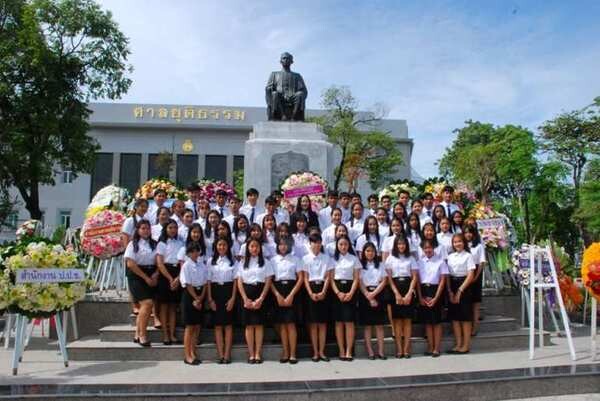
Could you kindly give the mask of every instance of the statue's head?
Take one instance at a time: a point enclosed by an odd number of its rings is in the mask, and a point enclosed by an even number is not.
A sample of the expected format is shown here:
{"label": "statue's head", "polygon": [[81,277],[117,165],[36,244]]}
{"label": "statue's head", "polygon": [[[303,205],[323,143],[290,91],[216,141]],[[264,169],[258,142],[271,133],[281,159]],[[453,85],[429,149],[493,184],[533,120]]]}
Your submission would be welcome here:
{"label": "statue's head", "polygon": [[293,57],[290,53],[286,52],[282,53],[280,58],[280,62],[283,67],[290,67],[293,62]]}

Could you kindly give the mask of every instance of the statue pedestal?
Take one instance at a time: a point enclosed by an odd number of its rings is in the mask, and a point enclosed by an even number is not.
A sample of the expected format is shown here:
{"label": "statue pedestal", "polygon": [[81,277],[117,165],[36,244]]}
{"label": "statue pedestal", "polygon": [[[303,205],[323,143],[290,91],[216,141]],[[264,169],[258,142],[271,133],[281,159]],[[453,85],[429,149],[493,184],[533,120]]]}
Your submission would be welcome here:
{"label": "statue pedestal", "polygon": [[251,188],[256,188],[260,193],[260,199],[261,205],[272,190],[278,189],[283,180],[292,172],[307,170],[315,172],[331,183],[333,168],[333,145],[326,141],[326,137],[315,123],[270,121],[255,124],[249,138],[245,145],[244,168],[244,192]]}

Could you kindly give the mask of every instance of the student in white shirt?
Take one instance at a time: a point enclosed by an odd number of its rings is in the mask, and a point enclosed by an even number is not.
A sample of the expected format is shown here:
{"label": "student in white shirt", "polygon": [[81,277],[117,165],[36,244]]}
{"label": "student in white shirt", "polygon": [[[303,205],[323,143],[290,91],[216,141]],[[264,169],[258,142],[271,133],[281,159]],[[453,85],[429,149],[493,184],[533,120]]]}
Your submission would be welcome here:
{"label": "student in white shirt", "polygon": [[227,222],[222,220],[219,223],[217,227],[216,238],[213,243],[213,247],[211,257],[214,253],[216,240],[222,238],[228,242],[231,249],[232,254],[239,254],[240,248],[234,243],[231,228]]}
{"label": "student in white shirt", "polygon": [[333,303],[333,319],[335,322],[335,331],[338,347],[340,360],[345,361],[353,361],[353,350],[355,334],[355,323],[357,311],[357,299],[356,295],[359,287],[361,263],[355,255],[351,245],[350,240],[347,236],[342,236],[336,242],[336,250],[333,258],[334,262],[332,289],[335,296]]}
{"label": "student in white shirt", "polygon": [[393,248],[393,244],[396,236],[401,235],[405,235],[404,227],[402,221],[394,217],[390,224],[390,232],[388,236],[384,240],[382,246],[382,260],[385,261],[390,254]]}
{"label": "student in white shirt", "polygon": [[450,218],[451,224],[451,229],[452,233],[456,234],[457,233],[462,233],[463,220],[464,218],[462,211],[458,210],[453,212]]}
{"label": "student in white shirt", "polygon": [[222,220],[227,222],[230,226],[232,228],[233,228],[235,219],[242,215],[240,211],[241,203],[240,199],[235,196],[234,196],[230,198],[229,203],[229,211],[230,211],[229,215],[223,218]]}
{"label": "student in white shirt", "polygon": [[434,226],[436,233],[441,231],[440,230],[440,224],[441,220],[445,217],[448,217],[443,206],[438,204],[433,209],[433,216],[431,221]]}
{"label": "student in white shirt", "polygon": [[239,261],[241,259],[241,255],[239,253],[243,244],[245,243],[249,236],[249,231],[250,225],[246,216],[242,214],[237,218],[234,221],[232,228],[232,237],[234,244],[233,248],[237,250],[237,252],[232,250],[232,253],[235,259]]}
{"label": "student in white shirt", "polygon": [[228,209],[227,204],[227,194],[224,190],[220,189],[216,191],[215,198],[215,204],[211,208],[212,210],[216,210],[220,218],[222,219],[230,215],[229,207]]}
{"label": "student in white shirt", "polygon": [[157,213],[158,215],[158,219],[157,224],[151,225],[151,237],[157,242],[163,230],[164,225],[171,219],[170,216],[171,214],[169,208],[165,207],[159,208]]}
{"label": "student in white shirt", "polygon": [[189,199],[185,201],[185,205],[186,209],[192,210],[192,220],[195,220],[197,217],[197,203],[201,195],[201,191],[200,186],[196,183],[191,183],[186,189],[187,194]]}
{"label": "student in white shirt", "polygon": [[165,206],[167,198],[167,194],[165,190],[161,189],[155,190],[152,198],[153,202],[149,204],[148,210],[147,211],[145,217],[150,223],[152,225],[157,223],[158,218],[157,213],[159,208]]}
{"label": "student in white shirt", "polygon": [[376,216],[377,210],[379,206],[379,199],[377,195],[376,194],[372,194],[367,197],[368,208],[367,213],[372,216]]}
{"label": "student in white shirt", "polygon": [[213,247],[214,242],[216,238],[218,226],[220,222],[220,217],[219,213],[215,210],[210,210],[207,216],[207,223],[204,229],[204,238],[206,245],[206,254],[207,258],[212,257]]}
{"label": "student in white shirt", "polygon": [[468,224],[463,227],[463,233],[468,244],[469,251],[473,257],[476,268],[472,286],[473,320],[472,335],[474,336],[478,334],[480,315],[480,309],[482,300],[483,270],[485,268],[486,260],[485,246],[482,242],[477,227],[471,224]]}
{"label": "student in white shirt", "polygon": [[[338,200],[338,192],[334,190],[329,190],[327,196],[327,206],[319,211],[318,216],[319,214],[319,224],[321,229],[324,230],[329,227],[332,223],[332,213],[335,208],[337,208]],[[341,214],[341,208],[340,211]]]}
{"label": "student in white shirt", "polygon": [[425,356],[439,357],[442,334],[442,318],[443,296],[448,273],[448,268],[444,260],[441,256],[436,256],[434,251],[435,247],[433,241],[429,239],[424,239],[422,243],[423,255],[418,261],[420,285],[417,287],[418,291],[419,305],[419,318],[425,325],[428,346]]}
{"label": "student in white shirt", "polygon": [[363,232],[364,223],[363,214],[364,210],[362,204],[358,203],[354,203],[351,208],[352,216],[350,220],[346,225],[349,231],[349,237],[354,245],[357,239]]}
{"label": "student in white shirt", "polygon": [[308,224],[306,217],[301,213],[295,220],[295,227],[291,227],[290,230],[292,234],[293,243],[294,241],[292,252],[295,256],[301,259],[309,252],[309,245],[307,228]]}
{"label": "student in white shirt", "polygon": [[204,233],[202,226],[198,223],[192,223],[188,231],[188,235],[184,243],[184,247],[181,248],[177,256],[178,262],[181,266],[187,260],[186,249],[189,244],[193,243],[197,243],[200,247],[201,253],[200,257],[205,260],[206,256],[206,246],[203,233]]}
{"label": "student in white shirt", "polygon": [[395,218],[401,220],[403,224],[404,225],[407,218],[407,213],[406,209],[402,203],[398,202],[394,204],[392,211],[392,220]]}
{"label": "student in white shirt", "polygon": [[423,204],[421,200],[419,199],[415,199],[417,200],[414,200],[411,207],[412,207],[412,213],[415,213],[419,218],[420,226],[420,230],[424,224],[433,220],[428,215],[428,214],[423,212]]}
{"label": "student in white shirt", "polygon": [[263,220],[266,215],[271,215],[275,217],[276,221],[277,225],[278,224],[283,221],[277,221],[276,210],[276,202],[275,200],[272,196],[268,196],[265,200],[265,207],[264,212],[260,214],[256,217],[254,222],[258,224],[262,227],[263,224]]}
{"label": "student in white shirt", "polygon": [[317,362],[321,361],[329,362],[330,359],[325,355],[325,351],[327,328],[327,323],[329,320],[329,312],[328,291],[331,284],[331,276],[330,272],[334,267],[331,258],[322,252],[322,237],[318,234],[312,234],[309,236],[310,252],[303,257],[302,263],[304,272],[304,283],[308,298],[308,306],[306,319],[309,325],[309,330],[312,348],[313,352],[312,361]]}
{"label": "student in white shirt", "polygon": [[177,223],[171,218],[165,225],[158,240],[156,263],[160,272],[157,289],[158,293],[156,298],[162,327],[164,345],[169,345],[178,341],[175,335],[176,315],[177,307],[181,301],[181,290],[179,276],[180,272],[180,268],[177,257],[179,252],[184,246],[183,242],[179,240]]}
{"label": "student in white shirt", "polygon": [[406,226],[405,230],[406,236],[409,242],[409,251],[414,257],[418,257],[418,251],[421,241],[421,225],[418,214],[412,211],[407,218]]}
{"label": "student in white shirt", "polygon": [[249,236],[245,243],[240,247],[239,253],[242,260],[246,254],[247,243],[249,239],[255,239],[259,241],[262,245],[262,251],[264,258],[270,260],[275,254],[275,249],[270,242],[265,241],[262,229],[258,224],[255,223],[250,226],[249,232]]}
{"label": "student in white shirt", "polygon": [[446,253],[449,254],[453,251],[452,241],[453,235],[451,231],[451,221],[445,217],[440,220],[440,232],[437,233],[437,240],[440,245],[445,247]]}
{"label": "student in white shirt", "polygon": [[[178,237],[183,243],[187,237],[187,232],[188,234],[189,228],[193,222],[193,214],[192,210],[188,209],[186,209],[183,213],[181,221],[181,224],[179,224],[178,231]],[[159,220],[160,218],[160,213],[159,215]]]}
{"label": "student in white shirt", "polygon": [[125,219],[121,231],[121,235],[124,247],[130,242],[133,236],[138,222],[145,219],[148,220],[145,218],[148,208],[148,200],[140,198],[135,201],[133,209],[133,215]]}
{"label": "student in white shirt", "polygon": [[258,204],[259,192],[255,188],[251,188],[247,190],[246,195],[247,202],[240,209],[240,213],[244,214],[247,218],[249,223],[252,224],[256,222],[256,218],[261,214],[264,213],[264,208]]}
{"label": "student in white shirt", "polygon": [[410,251],[409,240],[403,236],[396,236],[391,254],[385,261],[385,267],[387,271],[389,285],[394,295],[394,300],[391,305],[392,313],[392,320],[394,328],[397,358],[410,358],[411,352],[412,320],[415,314],[415,301],[416,289],[418,282],[418,267],[416,262]]}
{"label": "student in white shirt", "polygon": [[446,247],[440,244],[439,244],[436,233],[434,228],[433,223],[426,223],[423,227],[421,235],[422,239],[421,246],[419,247],[419,251],[418,258],[421,258],[423,255],[423,250],[422,245],[424,240],[431,240],[434,246],[434,251],[435,255],[440,257],[445,260],[447,259],[447,254]]}
{"label": "student in white shirt", "polygon": [[323,244],[325,247],[329,244],[335,241],[335,235],[336,227],[342,224],[342,210],[336,207],[331,209],[330,224],[326,226],[320,226],[323,228],[322,232]]}
{"label": "student in white shirt", "polygon": [[381,251],[384,239],[380,235],[379,230],[379,226],[377,220],[374,216],[368,216],[365,221],[363,228],[363,232],[356,240],[356,247],[355,247],[358,257],[361,258],[363,249],[366,243],[371,242],[376,246],[378,257],[382,256],[381,255]]}
{"label": "student in white shirt", "polygon": [[181,306],[182,310],[182,319],[185,327],[184,332],[184,364],[197,365],[201,363],[197,356],[196,347],[200,330],[200,326],[203,322],[203,308],[204,302],[207,292],[207,287],[211,284],[208,280],[208,272],[203,259],[200,255],[201,251],[198,243],[190,243],[186,248],[186,252],[187,258],[181,269],[180,276],[180,280],[183,290]]}
{"label": "student in white shirt", "polygon": [[268,244],[274,249],[276,248],[275,243],[275,231],[277,226],[275,217],[272,215],[266,215],[262,221],[263,241]]}
{"label": "student in white shirt", "polygon": [[219,358],[218,364],[231,364],[231,356],[233,333],[233,319],[234,311],[237,295],[237,288],[235,276],[236,272],[236,261],[232,254],[230,243],[227,239],[220,237],[216,242],[212,258],[207,262],[209,280],[211,284],[208,288],[208,304],[212,312],[212,322],[214,326],[215,341]]}
{"label": "student in white shirt", "polygon": [[337,240],[343,236],[345,236],[349,238],[349,234],[348,230],[344,224],[341,224],[336,227],[334,241],[327,244],[324,248],[325,253],[330,257],[333,258],[335,254],[337,247]]}
{"label": "student in white shirt", "polygon": [[172,211],[171,219],[175,220],[178,225],[178,226],[182,224],[183,214],[185,210],[185,202],[182,200],[176,199],[178,200],[173,201],[172,205],[171,206],[171,213]]}
{"label": "student in white shirt", "polygon": [[453,203],[454,189],[453,187],[448,185],[443,188],[442,192],[442,196],[443,200],[440,204],[444,209],[446,217],[450,218],[454,211],[461,210],[457,204]]}
{"label": "student in white shirt", "polygon": [[276,219],[278,225],[284,222],[290,224],[290,212],[286,208],[281,205],[281,201],[283,197],[283,193],[279,190],[275,190],[270,194],[275,200],[275,206],[274,215]]}
{"label": "student in white shirt", "polygon": [[386,238],[390,235],[390,220],[386,209],[380,207],[376,209],[375,216],[377,220],[379,229],[380,238],[384,240]]}
{"label": "student in white shirt", "polygon": [[[384,352],[384,333],[383,326],[387,321],[385,301],[383,295],[383,291],[387,284],[387,277],[386,270],[377,255],[377,250],[375,246],[372,242],[367,242],[363,250],[361,258],[362,269],[360,271],[360,288],[362,296],[359,297],[359,321],[364,327],[364,335],[365,345],[370,361],[378,358],[383,360],[387,359]],[[378,352],[377,355],[374,354],[371,343],[372,328],[375,328]]]}
{"label": "student in white shirt", "polygon": [[156,242],[150,237],[150,224],[147,220],[143,219],[136,223],[135,229],[132,240],[127,246],[124,255],[127,268],[126,273],[128,281],[129,290],[132,296],[134,302],[139,303],[139,311],[136,320],[136,328],[134,342],[146,347],[151,345],[147,337],[147,325],[153,306],[153,300],[155,296],[158,282],[159,273],[156,266],[156,259],[157,249]]}
{"label": "student in white shirt", "polygon": [[203,230],[206,226],[207,217],[210,210],[210,204],[205,200],[199,200],[197,206],[197,218],[194,222],[198,223],[202,226]]}
{"label": "student in white shirt", "polygon": [[352,217],[351,212],[351,199],[349,193],[345,192],[341,192],[340,195],[339,203],[339,207],[342,211],[342,223],[346,224],[349,223]]}
{"label": "student in white shirt", "polygon": [[297,303],[296,296],[301,289],[303,284],[303,273],[301,260],[291,253],[291,242],[289,237],[278,235],[277,248],[277,255],[273,256],[272,262],[274,273],[273,285],[271,286],[271,290],[275,299],[274,321],[279,332],[282,343],[283,353],[280,359],[280,363],[284,363],[297,364],[296,352],[297,346],[297,337],[296,322],[298,318],[296,310]]}
{"label": "student in white shirt", "polygon": [[263,257],[261,244],[259,240],[252,238],[247,243],[246,253],[243,261],[238,263],[236,277],[238,280],[238,289],[243,302],[241,319],[242,323],[245,327],[245,334],[248,350],[248,364],[263,363],[262,354],[265,312],[264,302],[270,289],[271,284],[274,273],[272,265],[270,261]]}
{"label": "student in white shirt", "polygon": [[455,339],[455,346],[447,352],[457,354],[467,354],[470,350],[470,343],[472,331],[472,310],[471,287],[475,273],[476,267],[473,257],[469,252],[466,240],[462,234],[455,234],[452,239],[453,253],[449,254],[447,261],[450,279],[447,285],[447,290],[450,302],[448,309],[448,316],[451,321]]}
{"label": "student in white shirt", "polygon": [[427,192],[422,195],[421,199],[422,203],[422,213],[425,218],[425,215],[428,219],[432,220],[433,218],[433,212],[434,208],[433,201],[434,199],[432,194],[428,192]]}

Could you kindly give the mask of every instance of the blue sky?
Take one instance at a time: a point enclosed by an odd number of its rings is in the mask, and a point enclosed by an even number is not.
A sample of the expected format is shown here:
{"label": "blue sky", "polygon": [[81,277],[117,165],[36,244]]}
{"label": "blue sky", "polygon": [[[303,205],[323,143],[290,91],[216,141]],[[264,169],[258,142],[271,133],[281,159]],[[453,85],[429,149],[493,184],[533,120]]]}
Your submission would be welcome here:
{"label": "blue sky", "polygon": [[454,137],[452,131],[469,118],[499,124],[519,124],[535,130],[540,123],[563,111],[582,107],[600,95],[600,1],[325,1],[286,2],[282,1],[213,1],[103,0],[100,4],[113,12],[114,18],[131,41],[134,84],[122,101],[131,102],[262,106],[264,102],[264,85],[270,71],[278,68],[279,53],[289,50],[295,57],[294,69],[302,73],[309,89],[308,108],[319,108],[320,92],[333,84],[349,86],[364,110],[381,101],[388,107],[390,118],[406,119],[415,145],[411,164],[424,177],[438,174],[435,164]]}

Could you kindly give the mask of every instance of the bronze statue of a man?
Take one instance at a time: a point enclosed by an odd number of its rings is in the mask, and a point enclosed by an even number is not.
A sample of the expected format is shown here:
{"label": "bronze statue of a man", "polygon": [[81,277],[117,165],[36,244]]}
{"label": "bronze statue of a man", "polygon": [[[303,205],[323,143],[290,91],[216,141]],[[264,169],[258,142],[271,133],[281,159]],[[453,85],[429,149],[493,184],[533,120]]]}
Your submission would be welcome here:
{"label": "bronze statue of a man", "polygon": [[284,52],[281,56],[280,60],[282,67],[282,71],[275,71],[271,73],[266,86],[266,94],[267,112],[268,120],[304,121],[305,117],[305,102],[307,95],[307,89],[302,77],[299,73],[290,71],[290,67],[293,62],[293,57],[290,53]]}

